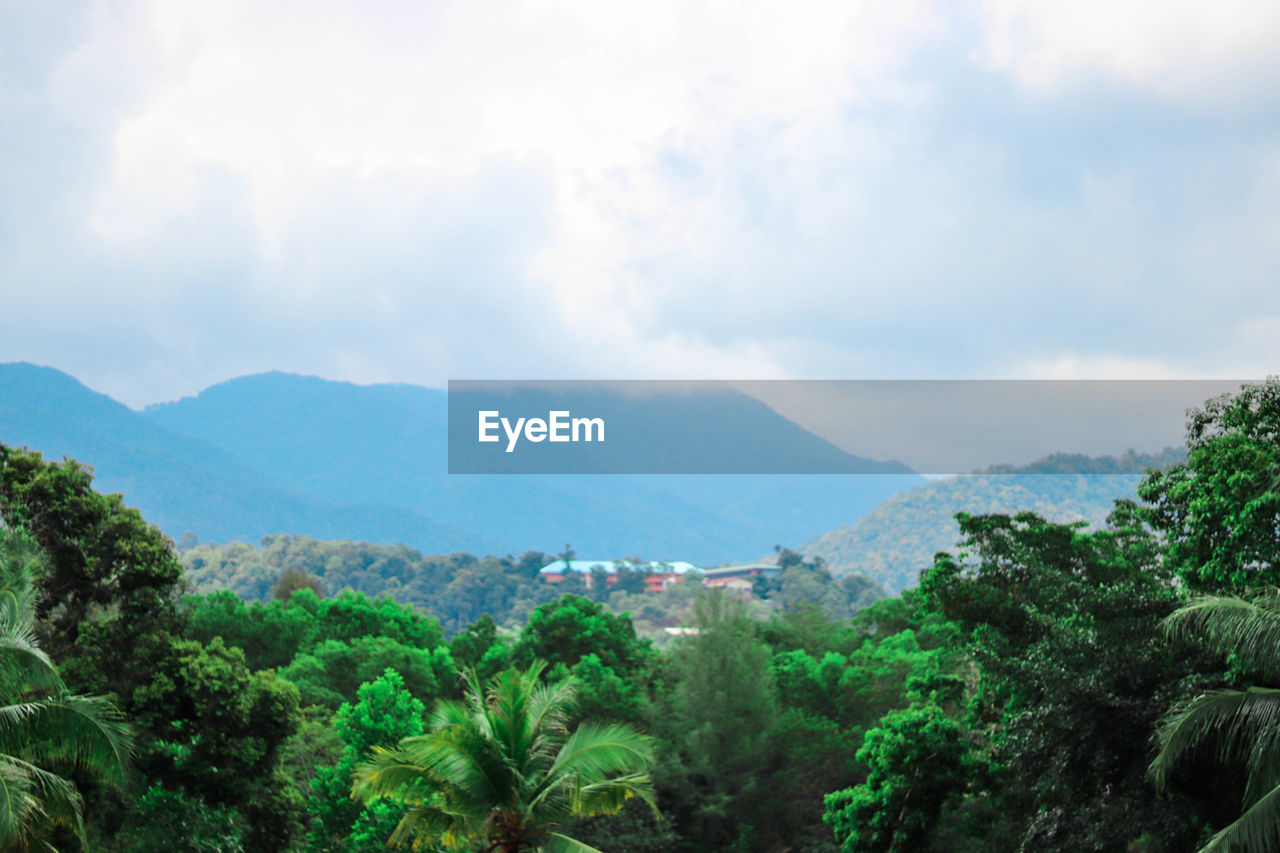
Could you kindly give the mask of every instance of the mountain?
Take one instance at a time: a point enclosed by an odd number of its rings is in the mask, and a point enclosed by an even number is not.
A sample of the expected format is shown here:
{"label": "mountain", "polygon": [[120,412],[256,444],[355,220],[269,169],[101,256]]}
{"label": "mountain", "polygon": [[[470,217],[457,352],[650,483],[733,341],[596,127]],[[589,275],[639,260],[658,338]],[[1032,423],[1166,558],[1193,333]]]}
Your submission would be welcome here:
{"label": "mountain", "polygon": [[[445,392],[408,385],[359,385],[280,373],[269,373],[230,380],[173,403],[147,407],[146,416],[166,428],[233,449],[270,478],[302,493],[324,500],[382,500],[446,522],[500,535],[514,553],[529,548],[557,550],[567,541],[584,557],[608,558],[627,555],[717,563],[750,558],[774,545],[802,542],[820,531],[857,517],[896,491],[922,481],[899,465],[888,467],[898,476],[573,474],[446,475],[448,398]],[[690,424],[733,423],[738,459],[764,445],[823,460],[840,469],[882,470],[883,464],[849,455],[744,395],[716,393],[638,398],[598,390],[579,400],[614,423],[629,419],[668,424],[667,443],[638,449],[652,455],[635,466],[650,470],[681,439],[696,443]],[[542,414],[559,405],[555,399],[525,391],[514,404]]]}
{"label": "mountain", "polygon": [[[567,541],[586,559],[638,555],[711,564],[752,558],[778,544],[794,544],[854,519],[896,491],[922,481],[912,474],[870,476],[512,475],[449,476],[446,472],[447,397],[444,392],[407,385],[358,385],[280,373],[261,374],[220,383],[192,397],[135,412],[52,368],[0,364],[0,442],[39,450],[52,457],[70,456],[94,466],[99,488],[118,492],[174,538],[189,530],[205,541],[252,540],[276,533],[408,544],[424,552],[518,553],[526,549],[557,550]],[[738,395],[720,399],[663,400],[661,417],[674,424],[693,418],[734,417],[735,431],[748,437],[733,452],[748,453],[754,441],[794,442],[797,452],[845,469],[876,464],[844,453],[751,399]]]}
{"label": "mountain", "polygon": [[99,491],[124,493],[127,503],[140,509],[146,518],[176,538],[188,529],[209,540],[256,539],[275,530],[307,530],[317,537],[335,539],[366,538],[378,541],[418,540],[456,543],[458,549],[486,551],[500,544],[498,539],[432,520],[408,509],[377,501],[326,501],[308,497],[274,483],[233,451],[166,428],[57,370],[22,363],[0,365],[0,443],[37,450],[51,460],[69,456],[93,468]]}
{"label": "mountain", "polygon": [[833,530],[807,543],[799,550],[808,557],[822,557],[837,576],[859,574],[878,582],[891,594],[916,585],[921,571],[931,566],[934,552],[955,549],[960,536],[954,515],[961,511],[973,514],[1033,511],[1054,522],[1087,521],[1092,527],[1103,524],[1117,498],[1132,497],[1147,467],[1164,467],[1186,459],[1183,449],[1167,448],[1156,455],[1130,451],[1120,457],[1091,457],[1075,454],[1052,454],[1025,466],[995,466],[973,474],[932,481],[894,495],[853,523]]}

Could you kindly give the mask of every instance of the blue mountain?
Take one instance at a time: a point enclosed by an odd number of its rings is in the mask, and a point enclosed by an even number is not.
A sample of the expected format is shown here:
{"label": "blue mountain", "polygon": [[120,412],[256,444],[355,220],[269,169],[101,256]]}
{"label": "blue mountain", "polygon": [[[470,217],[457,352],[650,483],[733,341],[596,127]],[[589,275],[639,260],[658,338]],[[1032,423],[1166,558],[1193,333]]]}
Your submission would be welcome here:
{"label": "blue mountain", "polygon": [[[740,446],[717,449],[729,460],[767,442],[839,470],[893,470],[893,476],[773,475],[447,475],[446,465],[447,398],[445,392],[408,385],[358,385],[276,372],[243,377],[210,387],[198,395],[137,412],[89,389],[59,371],[20,364],[0,366],[0,441],[93,464],[101,488],[125,493],[126,500],[176,538],[189,529],[205,540],[256,539],[273,532],[403,543],[427,552],[518,553],[527,549],[558,550],[569,541],[582,557],[634,556],[716,563],[757,557],[777,544],[796,544],[857,519],[891,494],[922,482],[907,470],[848,455],[743,394],[660,401],[665,424],[699,424],[716,417],[733,418]],[[602,400],[622,412],[623,400]]]}

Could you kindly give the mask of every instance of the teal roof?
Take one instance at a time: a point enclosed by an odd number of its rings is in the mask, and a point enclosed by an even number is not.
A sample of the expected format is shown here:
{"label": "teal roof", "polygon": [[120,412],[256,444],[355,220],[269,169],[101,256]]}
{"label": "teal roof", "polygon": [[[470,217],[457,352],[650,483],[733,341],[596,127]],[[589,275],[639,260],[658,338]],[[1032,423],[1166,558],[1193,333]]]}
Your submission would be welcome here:
{"label": "teal roof", "polygon": [[[583,573],[589,573],[596,567],[602,567],[606,572],[615,573],[620,565],[625,565],[634,570],[643,571],[647,570],[657,573],[671,573],[680,574],[700,568],[690,563],[681,561],[672,562],[658,561],[575,560],[568,562],[568,570]],[[567,567],[564,560],[557,560],[541,568],[541,573],[564,573]]]}

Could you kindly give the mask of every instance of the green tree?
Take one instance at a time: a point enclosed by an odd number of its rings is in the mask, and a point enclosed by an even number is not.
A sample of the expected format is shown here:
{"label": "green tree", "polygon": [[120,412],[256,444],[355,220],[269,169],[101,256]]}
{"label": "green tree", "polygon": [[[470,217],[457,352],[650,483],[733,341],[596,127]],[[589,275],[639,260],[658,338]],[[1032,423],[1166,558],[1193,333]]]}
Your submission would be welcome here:
{"label": "green tree", "polygon": [[425,705],[406,690],[403,678],[393,669],[387,669],[382,676],[360,686],[356,704],[343,704],[336,714],[334,725],[344,744],[343,754],[335,766],[318,768],[307,808],[312,820],[306,848],[313,853],[349,853],[374,852],[384,848],[386,839],[398,823],[399,817],[389,805],[377,801],[366,804],[354,802],[351,797],[354,770],[373,746],[392,747],[402,739],[423,734]]}
{"label": "green tree", "polygon": [[139,853],[243,853],[243,830],[236,810],[232,807],[212,805],[181,790],[171,790],[156,782],[135,803],[125,827],[114,839],[114,849]]}
{"label": "green tree", "polygon": [[[1217,741],[1220,758],[1245,759],[1246,775],[1242,814],[1211,838],[1201,852],[1225,850],[1272,850],[1280,848],[1280,688],[1255,686],[1244,689],[1212,689],[1174,706],[1162,722],[1157,737],[1159,750],[1149,769],[1158,786],[1163,788],[1179,763],[1206,741]],[[1167,632],[1192,642],[1200,642],[1218,654],[1231,657],[1235,667],[1272,685],[1280,685],[1280,591],[1272,589],[1250,600],[1233,597],[1202,597],[1180,608],[1163,622]]]}
{"label": "green tree", "polygon": [[[295,729],[298,721],[298,689],[269,671],[252,672],[245,666],[243,654],[216,638],[208,645],[158,636],[140,645],[130,665],[147,674],[149,679],[129,696],[128,709],[141,730],[138,766],[148,780],[161,782],[166,789],[203,801],[211,807],[235,809],[242,826],[245,850],[267,853],[287,848],[297,830],[302,808],[296,789],[280,767],[280,749]],[[141,814],[130,818],[144,832]]]}
{"label": "green tree", "polygon": [[[40,454],[0,446],[0,518],[12,528],[28,531],[44,553],[47,561],[38,581],[35,614],[43,644],[74,688],[121,694],[132,686],[121,683],[122,669],[140,639],[159,633],[176,633],[181,622],[175,605],[183,574],[169,539],[157,528],[147,524],[136,510],[125,507],[120,495],[103,495],[91,489],[91,472],[73,460],[45,463]],[[92,636],[82,636],[92,627]]]}
{"label": "green tree", "polygon": [[1156,526],[1170,536],[1170,558],[1190,587],[1207,592],[1240,592],[1280,583],[1280,503],[1280,379],[1270,378],[1263,384],[1244,385],[1238,394],[1220,396],[1191,412],[1187,426],[1187,460],[1164,471],[1152,470],[1139,487],[1139,497],[1153,505],[1152,514]]}
{"label": "green tree", "polygon": [[37,846],[51,850],[50,833],[58,826],[68,827],[83,844],[82,799],[71,779],[59,773],[78,772],[114,785],[123,782],[131,746],[128,730],[113,707],[102,698],[73,695],[63,683],[52,662],[36,641],[33,624],[36,593],[31,577],[41,569],[42,556],[28,537],[0,527],[0,846],[7,850],[24,850]]}
{"label": "green tree", "polygon": [[1159,798],[1145,778],[1148,740],[1163,712],[1182,691],[1182,680],[1214,666],[1192,647],[1170,644],[1155,628],[1180,603],[1177,578],[1161,557],[1161,542],[1143,522],[1138,506],[1120,501],[1105,530],[1085,532],[1080,525],[1053,524],[1033,513],[957,517],[966,539],[958,556],[941,552],[920,585],[930,609],[959,625],[954,648],[970,656],[974,686],[968,719],[1001,770],[984,793],[997,804],[1002,825],[1024,850],[1124,849],[1147,827],[1167,849],[1183,849],[1197,836],[1201,797],[1180,789]]}
{"label": "green tree", "polygon": [[513,650],[516,665],[529,666],[536,659],[573,667],[587,654],[595,654],[601,663],[620,675],[630,676],[647,666],[652,654],[650,643],[637,637],[629,616],[610,613],[600,604],[578,595],[568,594],[533,610]]}
{"label": "green tree", "polygon": [[439,701],[430,717],[426,735],[404,739],[395,749],[374,749],[372,759],[357,769],[353,794],[367,803],[383,797],[408,809],[389,839],[390,844],[470,841],[504,853],[532,850],[585,852],[595,849],[554,830],[557,825],[571,818],[616,813],[631,796],[653,804],[653,792],[647,770],[653,759],[653,741],[626,724],[587,721],[570,731],[568,725],[575,697],[571,678],[546,685],[539,680],[545,665],[538,661],[528,671],[506,670],[484,684],[470,672],[464,701]]}
{"label": "green tree", "polygon": [[472,625],[454,634],[450,641],[449,650],[455,666],[460,670],[473,669],[485,680],[500,671],[510,667],[511,651],[506,642],[499,637],[498,628],[492,617],[486,613]]}
{"label": "green tree", "polygon": [[335,710],[343,702],[355,701],[360,684],[377,679],[388,667],[402,674],[410,694],[427,701],[452,693],[456,675],[448,648],[442,645],[431,649],[413,648],[386,637],[374,636],[347,642],[326,639],[309,653],[299,654],[289,665],[279,671],[280,676],[296,685],[304,705],[320,705]]}
{"label": "green tree", "polygon": [[906,851],[925,850],[936,829],[945,801],[963,791],[977,768],[963,726],[950,718],[934,704],[889,712],[875,729],[868,732],[856,758],[870,768],[866,783],[826,795],[824,821],[831,825],[843,851]]}
{"label": "green tree", "polygon": [[[314,612],[301,606],[288,606],[277,601],[265,604],[258,602],[249,603],[230,590],[220,590],[204,595],[189,595],[182,600],[187,619],[185,637],[207,644],[219,636],[227,645],[241,649],[251,670],[287,667],[303,648],[311,648],[317,629],[317,619]],[[304,594],[297,591],[296,596],[301,600]]]}
{"label": "green tree", "polygon": [[664,799],[684,838],[695,839],[702,849],[729,849],[740,841],[749,845],[751,837],[766,845],[771,839],[757,838],[760,827],[775,825],[779,804],[774,786],[782,757],[775,731],[779,716],[768,647],[760,642],[741,605],[718,591],[705,591],[695,601],[695,624],[699,633],[679,639],[660,678],[669,686],[663,712],[656,719],[667,743],[658,779]]}
{"label": "green tree", "polygon": [[642,709],[642,691],[633,679],[624,679],[611,669],[605,666],[595,654],[587,654],[571,670],[577,689],[577,713],[584,718],[593,718],[597,717],[629,722],[640,722]]}

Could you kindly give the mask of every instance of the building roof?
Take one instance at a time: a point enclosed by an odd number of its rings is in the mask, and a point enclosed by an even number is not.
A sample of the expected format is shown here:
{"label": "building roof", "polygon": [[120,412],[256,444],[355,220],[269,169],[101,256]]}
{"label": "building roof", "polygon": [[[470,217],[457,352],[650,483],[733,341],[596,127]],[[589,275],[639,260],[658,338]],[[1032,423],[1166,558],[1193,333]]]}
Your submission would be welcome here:
{"label": "building roof", "polygon": [[582,573],[590,573],[595,567],[599,567],[610,573],[616,573],[619,567],[624,565],[635,571],[650,571],[663,574],[682,574],[700,568],[690,563],[681,561],[670,562],[661,561],[581,560],[572,560],[566,565],[565,560],[557,560],[543,567],[539,572],[562,574],[567,570]]}
{"label": "building roof", "polygon": [[709,580],[720,578],[726,578],[741,577],[756,574],[763,575],[767,577],[776,577],[782,572],[778,564],[768,563],[750,563],[717,567],[705,570],[704,575]]}

